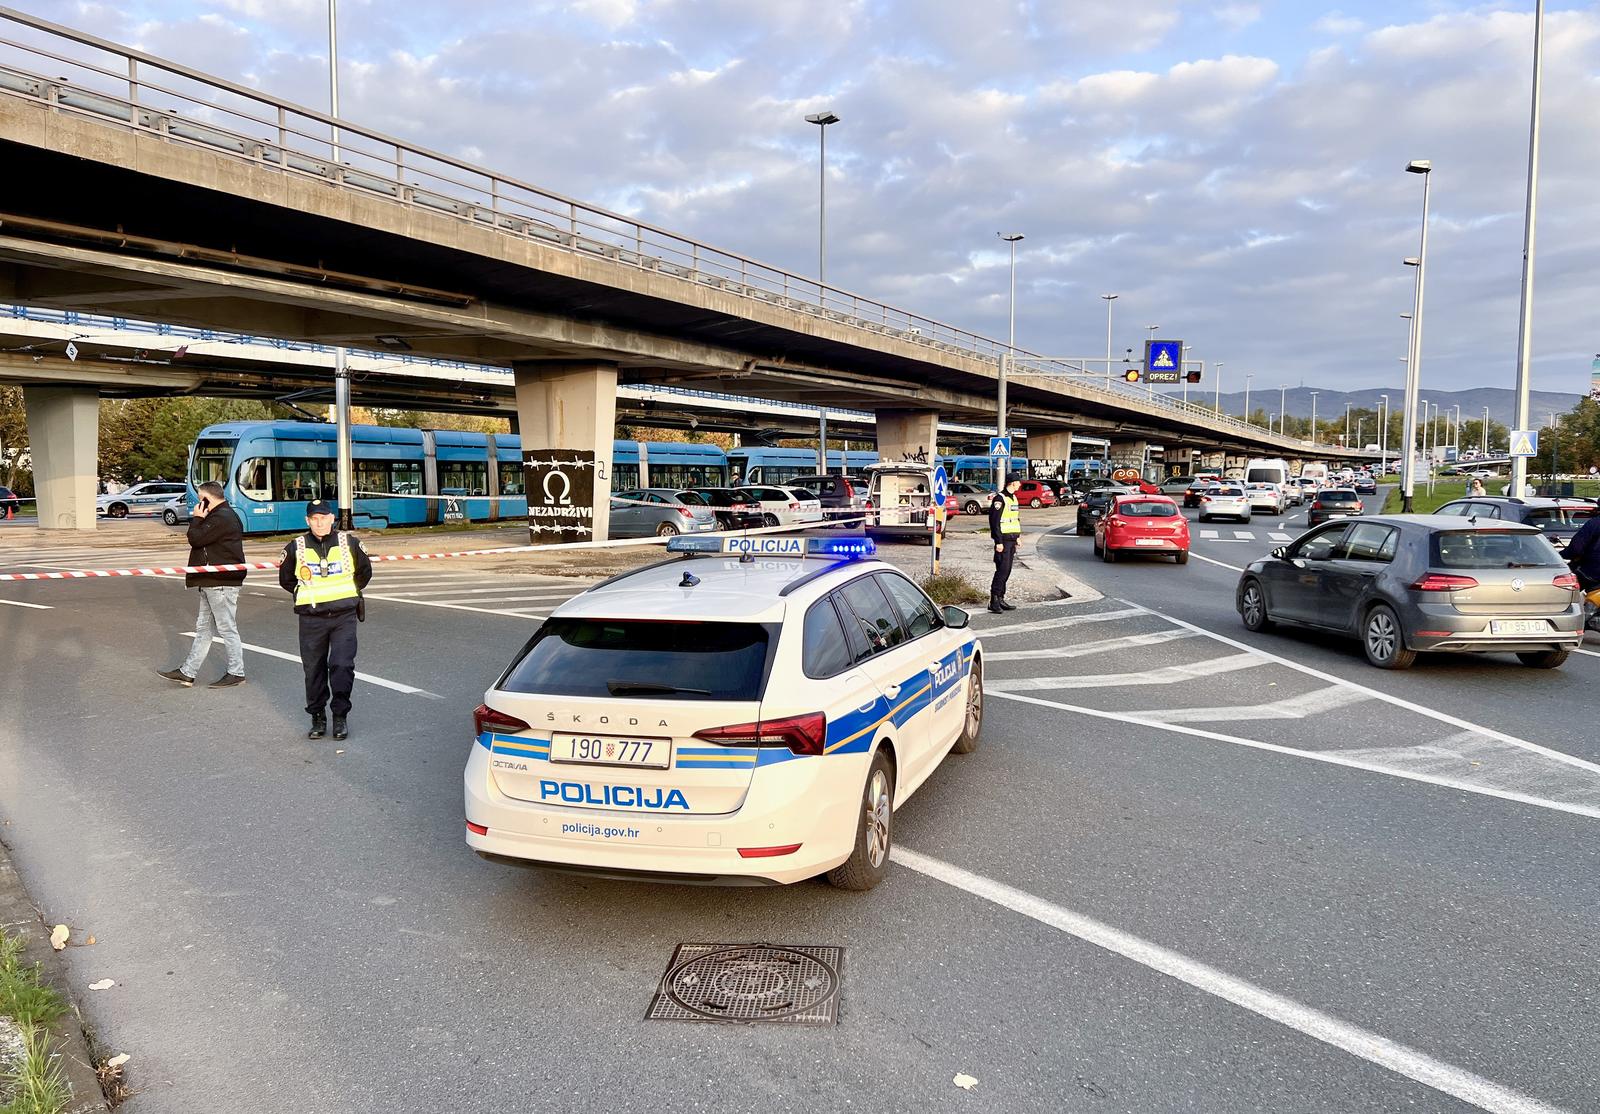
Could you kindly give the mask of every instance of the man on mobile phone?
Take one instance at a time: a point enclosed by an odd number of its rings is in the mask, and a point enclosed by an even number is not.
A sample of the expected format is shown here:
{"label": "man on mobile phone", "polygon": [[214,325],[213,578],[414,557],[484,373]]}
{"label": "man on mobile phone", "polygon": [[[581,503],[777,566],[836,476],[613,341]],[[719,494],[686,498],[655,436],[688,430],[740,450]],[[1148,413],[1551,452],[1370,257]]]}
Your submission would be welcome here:
{"label": "man on mobile phone", "polygon": [[[237,608],[239,589],[247,574],[241,571],[188,573],[185,577],[186,586],[199,589],[200,599],[195,626],[195,638],[185,662],[175,670],[159,671],[162,677],[191,688],[213,644],[213,637],[221,639],[226,654],[225,674],[208,687],[225,688],[245,683],[242,642],[237,628]],[[190,545],[189,566],[244,564],[242,521],[225,501],[221,484],[208,482],[199,485],[197,503],[186,534]]]}

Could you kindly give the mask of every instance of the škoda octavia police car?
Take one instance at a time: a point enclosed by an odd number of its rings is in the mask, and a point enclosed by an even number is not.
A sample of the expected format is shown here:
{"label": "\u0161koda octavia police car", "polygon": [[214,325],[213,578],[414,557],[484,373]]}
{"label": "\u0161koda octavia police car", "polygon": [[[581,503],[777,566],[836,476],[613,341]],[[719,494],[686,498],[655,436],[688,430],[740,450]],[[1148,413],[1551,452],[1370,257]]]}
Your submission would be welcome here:
{"label": "\u0161koda octavia police car", "polygon": [[871,540],[774,536],[714,538],[684,536],[667,545],[681,556],[607,580],[559,606],[517,655],[475,713],[477,737],[465,770],[466,842],[487,860],[614,876],[722,884],[785,884],[822,874],[846,889],[871,889],[887,870],[893,814],[952,750],[967,754],[978,745],[983,708],[981,648],[960,608],[939,608],[901,572],[874,558]]}

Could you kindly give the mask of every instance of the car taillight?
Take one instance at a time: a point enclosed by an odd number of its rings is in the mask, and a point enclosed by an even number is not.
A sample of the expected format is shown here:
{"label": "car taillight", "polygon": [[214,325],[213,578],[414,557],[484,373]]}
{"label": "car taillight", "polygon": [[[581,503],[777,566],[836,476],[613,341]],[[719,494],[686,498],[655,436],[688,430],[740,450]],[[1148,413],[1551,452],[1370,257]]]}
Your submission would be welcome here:
{"label": "car taillight", "polygon": [[1122,527],[1127,525],[1126,521],[1111,515],[1105,519],[1107,525],[1113,527]]}
{"label": "car taillight", "polygon": [[1212,498],[1209,496],[1201,496],[1200,501],[1204,503],[1208,503],[1212,501]]}
{"label": "car taillight", "polygon": [[1578,590],[1580,586],[1576,575],[1571,573],[1557,575],[1553,581],[1555,587],[1572,590]]}
{"label": "car taillight", "polygon": [[797,502],[792,502],[788,504],[788,509],[791,511],[798,511],[800,508],[800,504]]}
{"label": "car taillight", "polygon": [[1312,504],[1311,509],[1322,509],[1322,504],[1320,500],[1314,500]]}
{"label": "car taillight", "polygon": [[531,725],[522,720],[489,707],[485,704],[480,704],[473,712],[474,735],[482,735],[487,729],[507,732],[518,732],[531,730]]}
{"label": "car taillight", "polygon": [[1411,586],[1414,590],[1425,591],[1455,591],[1477,587],[1479,582],[1470,576],[1429,573]]}
{"label": "car taillight", "polygon": [[724,746],[785,746],[797,755],[821,755],[824,751],[826,736],[826,718],[821,711],[798,716],[704,729],[695,733],[694,738]]}
{"label": "car taillight", "polygon": [[683,517],[688,518],[693,518],[693,512],[687,507],[681,506],[676,508],[678,513]]}

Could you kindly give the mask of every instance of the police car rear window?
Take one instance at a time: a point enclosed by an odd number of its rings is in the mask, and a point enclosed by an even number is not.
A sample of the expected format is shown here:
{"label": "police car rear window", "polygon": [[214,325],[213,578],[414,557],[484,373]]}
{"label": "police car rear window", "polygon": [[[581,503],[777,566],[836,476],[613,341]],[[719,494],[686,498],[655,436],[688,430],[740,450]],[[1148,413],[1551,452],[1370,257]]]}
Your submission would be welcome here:
{"label": "police car rear window", "polygon": [[774,635],[765,624],[723,622],[663,622],[569,618],[552,618],[545,623],[507,672],[499,687],[507,691],[553,695],[633,699],[752,701],[761,698]]}

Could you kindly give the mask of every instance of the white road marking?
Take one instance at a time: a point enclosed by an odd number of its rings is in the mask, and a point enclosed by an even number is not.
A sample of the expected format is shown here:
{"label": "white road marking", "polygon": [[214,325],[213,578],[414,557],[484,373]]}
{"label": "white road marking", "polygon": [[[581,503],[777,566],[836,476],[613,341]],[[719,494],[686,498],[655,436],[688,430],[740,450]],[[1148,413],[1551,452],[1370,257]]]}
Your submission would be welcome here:
{"label": "white road marking", "polygon": [[1554,766],[1539,757],[1473,731],[1465,731],[1426,743],[1410,746],[1341,749],[1335,753],[1388,766],[1441,776],[1470,777],[1473,783],[1547,796],[1573,796],[1580,802],[1600,807],[1600,779],[1590,786],[1573,787],[1568,770]]}
{"label": "white road marking", "polygon": [[1366,695],[1342,686],[1330,686],[1306,693],[1259,705],[1203,707],[1149,710],[1136,713],[1148,720],[1169,723],[1198,722],[1216,722],[1277,719],[1294,719],[1367,701]]}
{"label": "white road marking", "polygon": [[[431,699],[444,699],[439,694],[358,671],[355,674],[356,679],[407,694],[417,695]],[[266,656],[301,664],[300,656],[248,643],[241,643],[243,649]],[[196,638],[195,632],[184,632],[182,637]],[[215,637],[211,640],[215,644],[223,644],[223,638]]]}
{"label": "white road marking", "polygon": [[1215,529],[1201,529],[1200,533],[1201,539],[1218,539],[1221,533]]}
{"label": "white road marking", "polygon": [[559,586],[551,588],[535,585],[502,584],[498,587],[486,588],[436,588],[420,591],[395,591],[386,587],[384,591],[388,595],[408,598],[460,598],[465,602],[471,602],[472,597],[513,592],[531,593],[526,598],[548,597],[553,598],[568,598],[576,593],[571,586]]}
{"label": "white road marking", "polygon": [[405,602],[463,603],[472,604],[496,604],[508,602],[543,601],[544,606],[553,607],[571,597],[574,593],[568,591],[556,594],[546,593],[520,594],[504,595],[494,598],[464,597],[452,597],[445,599],[424,601],[406,597]]}
{"label": "white road marking", "polygon": [[1427,1087],[1497,1114],[1560,1114],[1558,1108],[1213,967],[1178,952],[1010,886],[897,845],[890,856],[898,864],[1110,952]]}
{"label": "white road marking", "polygon": [[1592,773],[1600,774],[1599,764],[1495,730],[1357,683],[1251,646],[1157,611],[1134,604],[1129,605],[1186,629],[1196,631],[1212,639],[1330,683],[1349,687],[1380,700],[1463,730],[1474,731]]}
{"label": "white road marking", "polygon": [[1269,539],[1277,541],[1288,541],[1292,540],[1292,535],[1281,531],[1269,531],[1268,535]]}
{"label": "white road marking", "polygon": [[28,602],[12,600],[6,600],[0,599],[0,604],[31,609],[39,609],[44,610],[53,609],[53,605],[44,605]]}
{"label": "white road marking", "polygon": [[1235,539],[1251,541],[1255,540],[1255,535],[1253,531],[1234,530],[1233,534]]}
{"label": "white road marking", "polygon": [[1138,713],[1111,712],[995,689],[992,682],[986,684],[987,694],[996,698],[1028,703],[1096,718],[1150,727],[1156,729],[1310,760],[1433,785],[1600,820],[1600,808],[1558,801],[1510,790],[1475,784],[1457,779],[1389,766],[1358,758],[1349,758],[1339,753],[1304,750],[1208,730],[1161,722]]}
{"label": "white road marking", "polygon": [[1587,656],[1600,657],[1600,652],[1575,647],[1574,652]]}
{"label": "white road marking", "polygon": [[1136,672],[1008,679],[987,679],[987,688],[999,692],[1099,688],[1179,683],[1228,672],[1259,667],[1265,663],[1251,654],[1240,654],[1226,657]]}
{"label": "white road marking", "polygon": [[478,613],[497,615],[506,615],[511,613],[498,609],[460,604],[421,600],[364,592],[364,597],[370,600],[381,600],[391,602],[402,602],[417,606],[443,608]]}
{"label": "white road marking", "polygon": [[1126,609],[1007,624],[990,627],[973,628],[985,639],[1019,633],[1113,620],[1135,616],[1146,609],[1140,608]]}
{"label": "white road marking", "polygon": [[1017,651],[988,651],[983,655],[988,662],[1011,660],[1027,660],[1057,658],[1070,658],[1134,647],[1153,645],[1176,640],[1198,637],[1195,633],[1179,630],[1171,630],[1079,643],[1069,646]]}
{"label": "white road marking", "polygon": [[1245,571],[1242,567],[1233,565],[1207,557],[1191,551],[1191,558],[1239,572]]}

